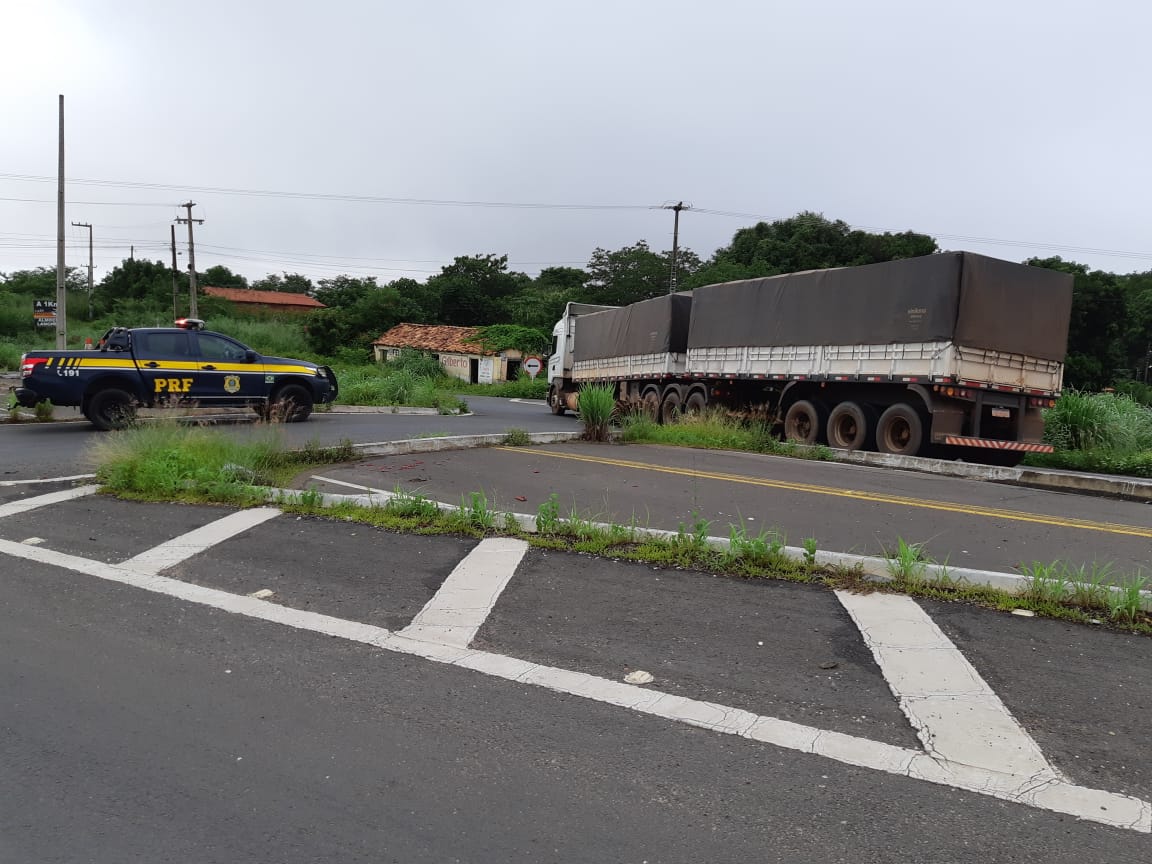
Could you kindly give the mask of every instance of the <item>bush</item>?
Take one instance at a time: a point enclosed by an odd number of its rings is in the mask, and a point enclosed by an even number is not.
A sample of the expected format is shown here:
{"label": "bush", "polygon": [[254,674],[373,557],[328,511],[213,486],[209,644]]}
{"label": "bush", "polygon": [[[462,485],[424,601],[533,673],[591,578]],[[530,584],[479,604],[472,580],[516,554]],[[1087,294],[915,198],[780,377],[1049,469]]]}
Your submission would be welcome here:
{"label": "bush", "polygon": [[404,348],[396,358],[384,364],[385,373],[407,372],[416,377],[436,380],[447,376],[438,359],[430,353]]}
{"label": "bush", "polygon": [[24,349],[18,345],[10,342],[0,341],[0,370],[7,371],[13,371],[18,369],[21,355],[24,353]]}
{"label": "bush", "polygon": [[1055,406],[1045,412],[1045,441],[1062,451],[1103,451],[1113,454],[1126,454],[1152,450],[1152,411],[1128,396],[1106,393],[1092,394],[1070,391],[1062,395]]}
{"label": "bush", "polygon": [[616,407],[615,388],[610,385],[588,385],[579,390],[578,403],[578,412],[585,429],[583,437],[587,440],[600,442],[608,440],[610,424]]}

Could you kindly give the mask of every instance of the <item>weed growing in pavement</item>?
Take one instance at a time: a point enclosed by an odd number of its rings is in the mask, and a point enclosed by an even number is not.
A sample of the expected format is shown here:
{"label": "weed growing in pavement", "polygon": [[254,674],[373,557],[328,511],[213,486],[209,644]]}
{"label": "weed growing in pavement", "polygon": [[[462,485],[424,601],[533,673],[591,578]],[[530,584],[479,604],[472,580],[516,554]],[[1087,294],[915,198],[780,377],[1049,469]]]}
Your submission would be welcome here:
{"label": "weed growing in pavement", "polygon": [[560,523],[558,497],[556,493],[552,493],[547,500],[539,505],[536,518],[536,528],[538,533],[546,535],[559,533]]}
{"label": "weed growing in pavement", "polygon": [[697,513],[692,512],[693,521],[690,525],[680,522],[676,535],[671,539],[674,545],[696,552],[703,552],[709,548],[709,532],[712,522],[704,519]]}
{"label": "weed growing in pavement", "polygon": [[817,549],[817,540],[813,537],[803,539],[804,559],[809,566],[815,566]]}
{"label": "weed growing in pavement", "polygon": [[50,400],[46,400],[37,403],[34,409],[35,420],[38,422],[49,422],[53,420],[54,408]]}
{"label": "weed growing in pavement", "polygon": [[731,559],[745,559],[752,562],[761,563],[768,562],[781,557],[785,543],[779,534],[762,529],[756,536],[749,536],[746,524],[729,524],[729,545],[724,554]]}
{"label": "weed growing in pavement", "polygon": [[1100,565],[1094,562],[1090,569],[1085,565],[1081,565],[1075,572],[1068,568],[1067,573],[1071,591],[1070,598],[1074,605],[1087,609],[1107,609],[1108,584],[1113,581],[1114,569],[1111,564]]}
{"label": "weed growing in pavement", "polygon": [[322,505],[323,501],[323,495],[314,487],[309,487],[299,493],[298,498],[300,504],[306,507],[318,507]]}
{"label": "weed growing in pavement", "polygon": [[529,446],[532,442],[529,433],[525,430],[518,428],[509,428],[506,432],[502,443],[506,446],[521,447]]}
{"label": "weed growing in pavement", "polygon": [[1147,581],[1142,575],[1138,574],[1118,586],[1118,590],[1110,591],[1105,595],[1110,619],[1115,622],[1122,624],[1131,624],[1135,622],[1142,611],[1142,593]]}
{"label": "weed growing in pavement", "polygon": [[1047,564],[1035,561],[1030,565],[1021,565],[1021,571],[1028,581],[1027,586],[1023,594],[1035,603],[1060,605],[1068,598],[1069,588],[1065,575],[1066,571],[1065,566],[1057,560]]}
{"label": "weed growing in pavement", "polygon": [[889,574],[893,579],[905,584],[923,584],[926,580],[926,574],[929,564],[933,563],[924,552],[923,544],[909,544],[902,538],[898,538],[896,551],[886,554],[886,566]]}
{"label": "weed growing in pavement", "polygon": [[441,512],[437,504],[422,494],[410,492],[397,484],[392,495],[385,504],[385,508],[395,515],[406,518],[415,518],[427,521],[435,519]]}
{"label": "weed growing in pavement", "polygon": [[474,492],[467,496],[461,496],[461,503],[459,509],[451,512],[449,518],[454,519],[467,528],[485,532],[491,531],[495,524],[495,515],[489,504],[487,497],[483,492]]}

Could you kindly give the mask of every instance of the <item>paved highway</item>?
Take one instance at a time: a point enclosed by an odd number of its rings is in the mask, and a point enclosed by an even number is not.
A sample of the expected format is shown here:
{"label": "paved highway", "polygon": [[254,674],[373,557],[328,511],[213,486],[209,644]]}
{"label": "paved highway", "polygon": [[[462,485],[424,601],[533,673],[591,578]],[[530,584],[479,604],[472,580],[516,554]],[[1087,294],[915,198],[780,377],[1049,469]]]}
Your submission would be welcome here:
{"label": "paved highway", "polygon": [[[808,586],[726,579],[458,539],[399,536],[358,525],[277,515],[276,511],[151,505],[67,493],[47,501],[48,484],[29,497],[0,486],[0,815],[0,862],[405,862],[852,862],[1146,862],[1152,855],[1152,776],[1149,772],[1152,640],[901,597],[837,595]],[[854,617],[873,610],[904,627],[898,664],[875,643],[880,628]],[[972,695],[959,697],[945,670],[951,662],[965,672]],[[655,676],[648,685],[626,686],[621,678],[639,669]],[[920,738],[904,715],[927,707]]]}

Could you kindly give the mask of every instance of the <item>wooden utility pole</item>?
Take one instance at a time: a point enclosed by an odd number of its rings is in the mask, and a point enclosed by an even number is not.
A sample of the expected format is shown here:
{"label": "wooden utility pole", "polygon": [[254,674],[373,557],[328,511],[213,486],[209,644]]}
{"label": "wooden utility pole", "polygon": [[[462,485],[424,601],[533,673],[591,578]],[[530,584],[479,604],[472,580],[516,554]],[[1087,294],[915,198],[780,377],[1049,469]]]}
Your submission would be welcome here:
{"label": "wooden utility pole", "polygon": [[189,317],[198,318],[197,292],[198,288],[195,268],[194,249],[193,223],[203,224],[204,219],[193,219],[191,213],[195,203],[190,201],[182,205],[188,212],[187,218],[178,217],[176,221],[180,223],[187,223],[188,227],[189,261]]}
{"label": "wooden utility pole", "polygon": [[175,233],[175,223],[170,225],[171,232],[172,278],[173,310],[173,318],[179,318],[178,305],[177,257]]}
{"label": "wooden utility pole", "polygon": [[64,132],[64,97],[61,93],[59,97],[58,177],[58,187],[57,202],[58,206],[57,221],[58,234],[57,239],[57,296],[56,323],[57,327],[56,346],[59,351],[67,348],[67,328],[66,309],[67,303],[66,286],[65,239],[65,155]]}
{"label": "wooden utility pole", "polygon": [[677,268],[678,258],[678,231],[680,212],[684,210],[688,210],[692,208],[692,204],[686,204],[682,201],[678,201],[675,205],[664,205],[662,209],[670,209],[674,211],[674,229],[669,282],[669,294],[674,293],[676,289],[677,277],[678,272]]}
{"label": "wooden utility pole", "polygon": [[88,269],[87,289],[88,299],[88,320],[91,321],[93,317],[92,299],[93,281],[93,226],[89,223],[85,223],[71,222],[72,226],[77,227],[83,227],[88,229],[89,237],[88,251],[89,251],[87,270]]}

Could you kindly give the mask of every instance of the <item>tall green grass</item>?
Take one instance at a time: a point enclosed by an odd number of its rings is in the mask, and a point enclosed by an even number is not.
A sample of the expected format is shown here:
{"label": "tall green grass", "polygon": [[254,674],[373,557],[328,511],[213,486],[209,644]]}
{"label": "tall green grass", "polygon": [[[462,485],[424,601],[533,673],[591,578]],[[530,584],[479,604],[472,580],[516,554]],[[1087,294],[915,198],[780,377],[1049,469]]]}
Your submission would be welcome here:
{"label": "tall green grass", "polygon": [[820,460],[830,458],[832,452],[824,446],[806,447],[780,441],[769,422],[763,420],[734,417],[717,410],[709,410],[698,414],[684,414],[663,425],[657,423],[644,412],[626,414],[621,421],[621,439],[627,442],[649,443],[709,449],[735,450],[793,456]]}
{"label": "tall green grass", "polygon": [[1060,450],[1107,451],[1115,455],[1141,452],[1152,450],[1152,411],[1129,396],[1105,393],[1091,394],[1069,391],[1061,396],[1055,407],[1045,412],[1045,440]]}
{"label": "tall green grass", "polygon": [[611,422],[616,408],[615,388],[610,385],[588,385],[579,390],[578,403],[578,414],[584,426],[584,439],[600,442],[608,440]]}

